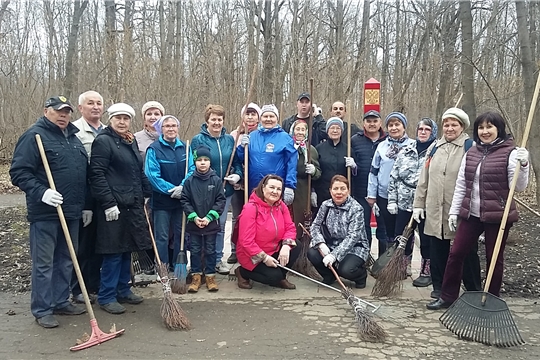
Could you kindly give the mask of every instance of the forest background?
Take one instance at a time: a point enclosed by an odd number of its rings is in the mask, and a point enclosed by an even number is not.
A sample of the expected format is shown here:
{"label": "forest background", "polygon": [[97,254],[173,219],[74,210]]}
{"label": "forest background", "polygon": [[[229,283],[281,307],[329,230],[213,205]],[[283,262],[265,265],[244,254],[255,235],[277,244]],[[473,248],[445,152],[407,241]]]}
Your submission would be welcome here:
{"label": "forest background", "polygon": [[[141,107],[148,100],[158,100],[164,105],[167,113],[177,116],[181,122],[180,137],[188,140],[199,131],[206,104],[222,104],[226,110],[225,124],[229,132],[238,125],[241,107],[245,104],[253,69],[257,67],[251,100],[261,104],[285,104],[283,117],[296,113],[295,101],[299,93],[308,90],[310,77],[314,79],[313,102],[322,107],[326,119],[332,102],[351,100],[351,119],[361,124],[364,82],[373,77],[381,82],[381,112],[403,111],[409,119],[409,134],[413,134],[417,119],[428,116],[439,122],[443,112],[463,94],[460,104],[473,121],[477,114],[489,110],[501,111],[518,142],[522,136],[536,82],[540,57],[540,2],[535,1],[327,0],[241,0],[129,1],[107,0],[68,1],[0,0],[0,160],[9,161],[18,137],[42,114],[43,102],[48,96],[63,94],[76,106],[79,93],[92,89],[102,93],[106,106],[121,101],[131,104],[138,111],[133,131],[142,128]],[[535,119],[528,144],[536,177],[540,168],[540,127]]]}

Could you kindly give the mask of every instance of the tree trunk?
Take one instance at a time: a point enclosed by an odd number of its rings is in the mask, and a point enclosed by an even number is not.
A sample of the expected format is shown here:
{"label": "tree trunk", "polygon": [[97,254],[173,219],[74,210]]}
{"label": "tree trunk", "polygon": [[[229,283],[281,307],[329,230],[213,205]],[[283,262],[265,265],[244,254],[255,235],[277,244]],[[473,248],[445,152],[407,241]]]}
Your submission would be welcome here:
{"label": "tree trunk", "polygon": [[73,93],[76,76],[76,72],[74,70],[74,65],[77,58],[77,47],[79,30],[81,18],[88,4],[88,0],[82,1],[77,1],[74,2],[74,8],[73,17],[68,38],[68,46],[66,54],[65,74],[64,83],[64,88],[63,92],[68,99],[70,99]]}
{"label": "tree trunk", "polygon": [[105,31],[106,29],[105,59],[107,82],[110,96],[113,102],[117,102],[119,97],[118,88],[118,82],[119,78],[118,76],[117,51],[116,16],[116,6],[114,0],[105,0]]}
{"label": "tree trunk", "polygon": [[462,49],[461,60],[462,82],[463,97],[462,102],[462,108],[469,116],[472,124],[476,116],[476,112],[474,84],[473,43],[474,42],[473,35],[471,4],[470,0],[466,0],[464,1],[460,1],[459,7],[462,33]]}

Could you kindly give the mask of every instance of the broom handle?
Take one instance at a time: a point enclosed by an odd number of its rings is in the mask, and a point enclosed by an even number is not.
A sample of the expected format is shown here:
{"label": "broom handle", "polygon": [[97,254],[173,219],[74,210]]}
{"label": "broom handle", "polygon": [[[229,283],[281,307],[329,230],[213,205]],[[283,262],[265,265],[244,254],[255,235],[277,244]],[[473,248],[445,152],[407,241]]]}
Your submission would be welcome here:
{"label": "broom handle", "polygon": [[[60,204],[56,208],[65,238],[76,275],[85,301],[85,305],[91,321],[96,319],[89,299],[87,289],[82,275],[73,244],[69,231],[63,210]],[[50,188],[56,191],[56,188],[50,167],[48,162],[40,135],[36,133],[35,138],[46,174]]]}
{"label": "broom handle", "polygon": [[278,122],[281,127],[282,124],[282,120],[281,120],[284,116],[284,102],[282,101],[280,105],[279,113],[280,115],[279,122]]}
{"label": "broom handle", "polygon": [[455,106],[453,106],[457,108],[463,96],[463,92],[462,92],[459,97],[457,101],[456,102]]}
{"label": "broom handle", "polygon": [[149,230],[153,248],[156,259],[157,265],[160,266],[162,265],[157,248],[154,237],[152,228],[147,211],[146,206],[143,207],[145,215]]}
{"label": "broom handle", "polygon": [[[332,272],[335,277],[337,281],[345,292],[347,290],[347,288],[342,281],[333,266],[333,265],[330,264],[330,266],[327,266]],[[325,256],[319,246],[318,250],[322,257],[324,258],[324,256]]]}
{"label": "broom handle", "polygon": [[[311,151],[313,131],[313,85],[314,81],[311,77],[309,81],[310,86],[311,104],[307,127],[308,135],[306,150],[306,155],[305,164],[311,164]],[[305,214],[311,214],[311,198],[312,182],[312,178],[311,174],[307,174],[307,198],[306,209]]]}
{"label": "broom handle", "polygon": [[[350,100],[346,100],[346,110],[347,132],[347,157],[351,157],[351,104]],[[349,186],[351,186],[351,168],[347,166],[347,179],[349,183]]]}
{"label": "broom handle", "polygon": [[[494,272],[495,264],[499,254],[503,236],[506,228],[506,224],[516,185],[521,165],[518,160],[509,191],[501,223],[494,248],[484,288],[484,294],[482,298],[482,304],[485,303],[492,278]],[[534,115],[537,101],[540,89],[540,70],[539,72],[535,89],[531,103],[523,137],[521,144],[521,148],[526,146]]]}
{"label": "broom handle", "polygon": [[[180,251],[182,252],[184,251],[185,237],[186,216],[184,211],[182,209],[182,226],[180,244]],[[185,172],[185,176],[186,178],[188,172],[189,158],[190,149],[189,148],[190,144],[188,139],[186,142],[186,161]]]}
{"label": "broom handle", "polygon": [[249,182],[248,175],[249,169],[248,171],[249,165],[249,144],[246,146],[244,146],[244,204],[247,204],[249,199]]}

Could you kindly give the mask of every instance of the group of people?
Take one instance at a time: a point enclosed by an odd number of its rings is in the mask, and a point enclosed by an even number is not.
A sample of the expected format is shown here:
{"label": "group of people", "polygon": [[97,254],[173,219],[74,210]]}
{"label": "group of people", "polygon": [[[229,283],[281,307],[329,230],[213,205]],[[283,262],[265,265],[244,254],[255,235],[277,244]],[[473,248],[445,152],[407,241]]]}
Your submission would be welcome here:
{"label": "group of people", "polygon": [[[468,290],[480,290],[480,271],[476,239],[484,231],[489,262],[516,164],[520,163],[517,191],[526,188],[529,170],[527,149],[516,148],[501,116],[491,111],[480,115],[474,123],[473,143],[464,132],[470,124],[467,114],[458,108],[449,108],[442,117],[443,136],[437,140],[437,123],[428,117],[417,122],[415,141],[406,134],[408,120],[404,114],[392,111],[383,121],[377,110],[364,113],[362,129],[351,123],[351,135],[347,135],[346,107],[340,100],[331,105],[331,117],[325,121],[308,93],[299,94],[296,114],[281,122],[277,106],[251,103],[241,110],[242,125],[228,134],[224,126],[225,110],[221,105],[207,105],[200,131],[189,144],[179,138],[180,120],[166,113],[162,104],[152,100],[142,106],[144,129],[133,134],[131,125],[136,115],[132,106],[116,102],[107,109],[108,124],[100,122],[104,112],[103,97],[93,90],[79,95],[80,119],[70,122],[74,108],[64,96],[54,96],[45,102],[43,116],[19,138],[10,171],[12,182],[26,193],[32,262],[31,310],[39,325],[48,328],[59,326],[54,314],[78,315],[85,312],[81,290],[73,270],[56,208],[61,204],[88,291],[103,310],[117,315],[126,311],[122,303],[139,304],[144,299],[131,291],[131,253],[152,250],[150,228],[157,246],[156,262],[161,261],[173,270],[178,255],[182,230],[189,234],[191,282],[187,291],[196,294],[205,281],[208,291],[217,291],[216,273],[229,274],[228,264],[240,263],[235,271],[240,289],[250,289],[253,281],[292,290],[296,286],[287,280],[285,267],[292,267],[300,255],[302,246],[308,246],[307,257],[327,285],[336,280],[330,266],[360,289],[366,287],[366,264],[371,248],[371,211],[378,215],[376,235],[380,256],[409,223],[418,224],[422,262],[420,276],[413,282],[415,286],[433,286],[431,309],[447,308],[458,296],[461,278]],[[238,222],[239,235],[228,259],[223,261],[226,217],[231,206],[234,224]],[[48,184],[34,135],[40,134],[57,189]],[[502,281],[503,257],[500,253],[490,291],[497,295]],[[406,247],[402,273],[407,277],[414,242],[412,236]],[[307,240],[300,225],[308,214],[314,214]],[[502,245],[512,224],[518,217],[513,203]],[[250,197],[245,205],[245,191]]]}

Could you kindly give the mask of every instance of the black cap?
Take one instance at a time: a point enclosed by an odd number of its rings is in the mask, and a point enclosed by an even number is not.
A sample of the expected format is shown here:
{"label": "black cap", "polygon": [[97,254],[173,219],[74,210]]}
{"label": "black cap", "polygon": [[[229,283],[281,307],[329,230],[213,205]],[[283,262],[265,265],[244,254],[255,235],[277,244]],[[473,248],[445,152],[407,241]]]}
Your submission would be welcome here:
{"label": "black cap", "polygon": [[210,149],[204,146],[201,146],[197,148],[193,153],[194,160],[196,160],[202,157],[206,157],[206,158],[210,159],[211,154]]}
{"label": "black cap", "polygon": [[369,117],[375,117],[380,118],[380,113],[378,111],[374,110],[370,110],[364,114],[363,119],[365,119]]}
{"label": "black cap", "polygon": [[72,111],[74,111],[73,107],[67,99],[63,96],[57,96],[47,99],[44,105],[45,108],[51,107],[55,110],[61,110],[67,108],[68,108]]}
{"label": "black cap", "polygon": [[311,97],[309,93],[305,92],[301,93],[298,97],[297,101],[302,100],[300,99],[306,98],[310,101],[311,101]]}

